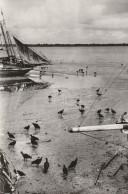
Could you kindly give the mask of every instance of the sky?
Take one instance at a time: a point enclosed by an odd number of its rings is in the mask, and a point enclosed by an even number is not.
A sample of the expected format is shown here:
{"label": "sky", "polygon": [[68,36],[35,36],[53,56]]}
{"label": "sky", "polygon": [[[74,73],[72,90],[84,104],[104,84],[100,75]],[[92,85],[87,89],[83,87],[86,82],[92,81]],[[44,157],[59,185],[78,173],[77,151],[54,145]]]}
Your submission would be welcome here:
{"label": "sky", "polygon": [[64,44],[75,44],[108,43],[128,43],[128,0],[0,0],[0,7],[1,7],[6,21],[7,29],[13,34],[21,40],[26,43],[42,43],[53,44],[57,43]]}

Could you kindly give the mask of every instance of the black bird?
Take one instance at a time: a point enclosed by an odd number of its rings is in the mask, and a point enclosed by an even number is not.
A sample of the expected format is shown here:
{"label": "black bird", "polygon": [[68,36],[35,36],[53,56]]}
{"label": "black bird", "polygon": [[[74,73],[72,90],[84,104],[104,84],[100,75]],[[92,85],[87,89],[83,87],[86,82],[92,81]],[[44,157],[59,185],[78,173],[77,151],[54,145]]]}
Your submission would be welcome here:
{"label": "black bird", "polygon": [[101,109],[100,108],[97,112],[97,114],[100,114],[101,113]]}
{"label": "black bird", "polygon": [[50,95],[48,97],[49,99],[49,103],[51,100],[52,96]]}
{"label": "black bird", "polygon": [[29,155],[25,153],[24,154],[21,150],[21,153],[24,159],[24,163],[26,159],[27,162],[27,159],[31,158],[29,159],[33,158]]}
{"label": "black bird", "polygon": [[36,123],[32,123],[35,128],[36,129],[40,129],[40,126]]}
{"label": "black bird", "polygon": [[68,175],[68,170],[64,164],[63,166],[63,173],[64,175]]}
{"label": "black bird", "polygon": [[12,133],[8,132],[7,132],[9,136],[9,138],[11,138],[15,139],[15,137]]}
{"label": "black bird", "polygon": [[41,164],[42,158],[41,156],[41,158],[37,158],[37,159],[31,162],[31,164],[35,164],[39,166],[40,162]]}
{"label": "black bird", "polygon": [[13,146],[13,148],[16,143],[15,139],[14,141],[8,144],[8,146]]}
{"label": "black bird", "polygon": [[37,146],[38,144],[38,142],[32,138],[31,139],[31,143],[33,146]]}
{"label": "black bird", "polygon": [[104,116],[100,113],[98,114],[99,118],[103,118]]}
{"label": "black bird", "polygon": [[59,88],[58,90],[59,94],[61,91]]}
{"label": "black bird", "polygon": [[84,108],[86,106],[82,105],[81,104],[81,108]]}
{"label": "black bird", "polygon": [[29,130],[30,129],[30,125],[26,126],[25,125],[24,129]]}
{"label": "black bird", "polygon": [[97,93],[98,97],[101,97],[102,95],[102,93]]}
{"label": "black bird", "polygon": [[111,108],[111,112],[113,115],[116,114],[116,111],[112,109]]}
{"label": "black bird", "polygon": [[79,110],[82,116],[84,114],[85,110],[83,109],[79,109]]}
{"label": "black bird", "polygon": [[79,99],[75,100],[77,101],[77,103],[81,100]]}
{"label": "black bird", "polygon": [[100,91],[100,88],[99,88],[95,91],[98,92]]}
{"label": "black bird", "polygon": [[111,109],[107,108],[105,110],[106,112],[110,112],[108,111]]}
{"label": "black bird", "polygon": [[18,172],[19,176],[26,176],[25,173],[19,170],[14,169],[14,173],[17,174]]}
{"label": "black bird", "polygon": [[62,115],[64,111],[64,109],[58,112],[58,114],[62,116]]}
{"label": "black bird", "polygon": [[46,160],[44,164],[44,167],[43,172],[46,173],[47,173],[49,167],[49,163],[47,157]]}
{"label": "black bird", "polygon": [[77,163],[77,159],[78,161],[77,157],[74,161],[72,161],[68,168],[69,170],[76,167]]}
{"label": "black bird", "polygon": [[77,103],[77,106],[79,106],[80,99],[76,99]]}
{"label": "black bird", "polygon": [[35,136],[31,135],[31,139],[36,140],[34,141],[38,141],[40,139]]}

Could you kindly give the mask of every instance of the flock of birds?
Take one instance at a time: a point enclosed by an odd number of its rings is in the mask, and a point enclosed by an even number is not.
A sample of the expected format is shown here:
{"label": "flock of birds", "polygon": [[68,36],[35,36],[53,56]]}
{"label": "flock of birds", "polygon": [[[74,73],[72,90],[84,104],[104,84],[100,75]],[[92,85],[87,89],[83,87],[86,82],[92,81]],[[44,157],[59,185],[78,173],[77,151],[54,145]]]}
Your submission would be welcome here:
{"label": "flock of birds", "polygon": [[[110,110],[110,108],[106,108],[105,111],[106,113],[111,112],[112,115],[116,115],[116,111],[115,110],[111,108]],[[105,116],[102,114],[101,113],[102,110],[100,108],[97,112],[97,113],[99,117],[99,118],[103,118]],[[101,94],[100,89],[99,87],[96,91],[97,96],[100,97],[102,96],[102,92]]]}
{"label": "flock of birds", "polygon": [[[80,105],[80,109],[79,110],[82,116],[84,114],[85,110],[84,108],[86,107],[84,105]],[[58,115],[60,115],[62,119],[62,117],[64,112],[64,109],[63,109],[59,111],[58,110]],[[49,101],[50,103],[52,99],[52,95],[49,95],[48,97]],[[76,99],[77,105],[79,106],[80,99]],[[58,93],[61,94],[62,92],[62,90],[58,89]]]}
{"label": "flock of birds", "polygon": [[[110,112],[113,116],[116,115],[116,111],[113,109],[107,108],[106,107],[105,112],[108,113]],[[102,114],[101,113],[102,110],[100,109],[98,110],[97,111],[98,117],[100,118],[104,118],[104,115]]]}
{"label": "flock of birds", "polygon": [[[75,168],[77,164],[77,159],[78,161],[77,157],[75,160],[71,162],[71,163],[67,168],[64,164],[62,169],[63,175],[67,176],[69,171]],[[39,138],[33,135],[30,135],[30,138],[32,146],[36,147],[38,146]],[[10,144],[9,142],[9,146],[12,146],[14,149],[14,147],[16,143],[15,137],[13,133],[7,132],[9,137],[9,138],[13,140]],[[83,115],[85,111],[85,105],[79,105],[80,99],[76,99],[77,106],[79,106],[79,112]],[[47,157],[46,160],[44,163],[43,170],[43,172],[45,175],[48,171],[49,167],[49,162]],[[23,156],[24,162],[27,162],[28,159],[33,159],[31,158],[33,157],[28,154],[21,151],[21,155]],[[35,165],[39,166],[42,161],[42,157],[38,157],[37,159],[32,161],[31,164],[31,165]],[[14,173],[21,177],[21,176],[25,176],[25,173],[19,170],[16,170],[14,167]],[[116,113],[116,111],[112,109],[108,108],[105,109],[106,112],[110,112],[111,110],[112,115],[115,115]],[[40,127],[38,123],[32,123],[35,129],[36,130],[40,130]],[[99,118],[103,118],[104,117],[101,113],[102,110],[100,108],[97,112]],[[102,96],[102,93],[100,93],[100,88],[99,88],[96,90],[96,94],[100,97]],[[62,118],[64,111],[64,109],[61,109],[63,110],[58,111],[58,116],[59,114]],[[30,127],[30,125],[28,125],[23,128],[27,131],[29,131]],[[48,96],[49,102],[51,102],[52,96],[53,95],[50,95]],[[58,89],[58,93],[61,94],[62,90]],[[58,165],[59,167],[59,164]]]}
{"label": "flock of birds", "polygon": [[[39,146],[38,145],[39,138],[33,135],[30,135],[30,138],[32,146],[37,147],[35,146]],[[13,140],[10,144],[9,142],[9,146],[12,146],[14,149],[14,147],[16,143],[15,137],[13,133],[7,132],[10,139]],[[21,152],[22,157],[23,155],[24,162],[27,162],[28,159],[32,159],[32,156],[28,155],[30,154],[24,153],[22,150]],[[46,161],[44,163],[43,173],[47,173],[48,169],[49,169],[49,165],[48,158],[46,158]],[[31,165],[35,165],[39,166],[40,162],[41,164],[42,158],[43,157],[38,157],[37,159],[32,161],[31,164]],[[14,173],[21,177],[26,175],[25,174],[25,173],[19,170],[16,170],[14,167]],[[37,123],[32,123],[35,129],[35,130],[39,130],[40,128],[39,124]],[[30,129],[30,125],[28,125],[23,128],[28,131]]]}
{"label": "flock of birds", "polygon": [[[68,171],[74,169],[76,167],[77,161],[77,157],[74,161],[73,160],[67,169],[65,165],[63,165],[63,167],[62,171],[64,176],[66,175],[66,176],[68,175]],[[7,133],[9,137],[9,138],[13,141],[7,145],[10,146],[14,148],[15,144],[16,144],[15,135],[13,133],[7,132]],[[30,138],[32,146],[36,147],[38,144],[39,138],[33,135],[30,135]],[[43,168],[43,172],[45,175],[48,171],[49,167],[49,163],[48,158],[44,158],[47,160],[44,163]],[[21,152],[20,152],[23,158],[24,162],[27,162],[28,159],[32,159],[32,156],[28,154],[23,152],[22,150]],[[14,167],[14,172],[17,176],[17,181],[19,177],[23,177],[27,175],[23,172],[19,170],[16,170]],[[32,165],[36,165],[38,168],[39,166],[42,161],[42,157],[38,157],[37,159],[32,161],[31,164]],[[37,123],[32,123],[35,129],[35,130],[39,130],[40,128],[39,124]],[[30,127],[30,125],[28,125],[23,128],[27,131],[29,131]],[[58,166],[60,166],[59,163]]]}
{"label": "flock of birds", "polygon": [[[79,105],[80,101],[79,97],[78,99],[76,99],[77,106],[79,106],[79,112],[81,113],[81,117],[85,112],[85,105]],[[107,112],[111,112],[112,115],[115,115],[116,113],[116,111],[115,110],[111,108],[112,109],[108,108],[107,108],[106,107],[105,112],[109,113]],[[99,118],[103,118],[104,117],[102,113],[101,115],[101,111],[103,110],[99,109],[97,112],[97,113],[99,117]],[[102,96],[102,92],[101,94],[100,89],[99,87],[96,91],[97,96],[100,97]],[[58,115],[60,115],[62,119],[62,117],[64,112],[64,109],[63,109],[59,111],[58,110]],[[49,95],[48,98],[49,98],[49,102],[51,102],[52,96],[53,95]],[[59,94],[61,94],[62,90],[58,89]]]}

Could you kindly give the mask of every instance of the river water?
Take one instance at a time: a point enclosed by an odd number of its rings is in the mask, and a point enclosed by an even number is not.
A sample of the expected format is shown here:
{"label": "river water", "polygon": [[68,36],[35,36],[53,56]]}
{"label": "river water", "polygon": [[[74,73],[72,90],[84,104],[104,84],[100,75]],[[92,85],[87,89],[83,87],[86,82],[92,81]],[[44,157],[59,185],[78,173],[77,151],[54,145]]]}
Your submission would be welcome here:
{"label": "river water", "polygon": [[[128,103],[127,99],[128,93],[128,47],[117,47],[112,47],[33,47],[38,53],[45,54],[48,59],[52,60],[53,64],[46,69],[46,74],[39,78],[39,67],[32,71],[27,79],[31,79],[35,82],[41,83],[48,82],[48,87],[44,88],[30,87],[27,89],[0,91],[0,146],[8,155],[12,171],[14,167],[26,173],[26,177],[19,180],[17,184],[17,189],[22,193],[52,193],[56,194],[65,193],[99,193],[103,194],[108,193],[118,193],[119,187],[123,187],[127,184],[124,180],[124,177],[127,177],[127,172],[122,171],[118,179],[110,179],[108,173],[113,174],[120,164],[126,160],[124,151],[122,157],[118,157],[116,161],[103,173],[98,185],[94,185],[99,169],[103,162],[108,161],[117,151],[122,150],[122,146],[128,144],[125,136],[120,131],[104,132],[100,132],[91,133],[94,138],[79,134],[70,134],[68,131],[69,128],[80,124],[85,125],[110,124],[116,122],[122,113],[128,110]],[[62,173],[63,163],[67,167],[77,156],[78,162],[75,171],[70,171],[65,181]],[[31,165],[31,159],[24,163],[21,151],[32,155],[33,160],[39,157],[43,157],[42,161],[39,167]],[[16,144],[14,148],[7,146],[12,141],[8,139],[7,131],[14,133],[16,138]],[[39,143],[37,148],[32,147],[30,140],[30,134],[36,135],[39,139]],[[51,166],[47,174],[43,174],[43,164],[47,157]],[[113,108],[117,112],[114,117],[109,113],[105,114],[105,108]],[[105,119],[99,120],[96,111],[101,108]],[[95,90],[101,88],[103,95],[101,98],[97,98]],[[85,105],[85,113],[82,117],[79,111],[80,105]],[[40,130],[35,130],[32,123],[37,121],[40,126]],[[58,115],[58,111],[64,109],[64,114],[61,119]],[[81,73],[77,76],[78,69],[83,69],[85,73],[83,77]],[[30,129],[27,133],[23,127],[30,125]],[[79,106],[76,104],[76,99],[80,98]],[[49,95],[53,96],[50,103],[48,97]],[[94,72],[97,72],[97,76],[94,78]],[[95,139],[96,138],[102,138],[102,141]],[[58,93],[59,88],[62,92]],[[112,144],[107,142],[114,142]],[[3,77],[0,80],[3,81]]]}

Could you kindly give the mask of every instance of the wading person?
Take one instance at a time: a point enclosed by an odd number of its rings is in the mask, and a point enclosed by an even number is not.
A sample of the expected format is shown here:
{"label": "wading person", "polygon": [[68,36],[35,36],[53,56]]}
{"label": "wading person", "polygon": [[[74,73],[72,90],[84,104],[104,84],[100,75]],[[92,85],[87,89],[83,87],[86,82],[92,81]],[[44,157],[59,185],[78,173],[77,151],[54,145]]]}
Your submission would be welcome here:
{"label": "wading person", "polygon": [[121,115],[120,120],[121,123],[126,122],[125,117],[126,114],[127,116],[127,112],[125,112]]}

